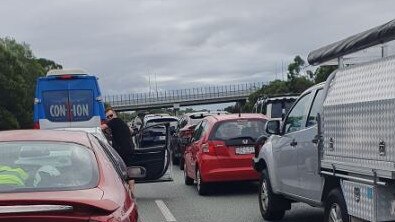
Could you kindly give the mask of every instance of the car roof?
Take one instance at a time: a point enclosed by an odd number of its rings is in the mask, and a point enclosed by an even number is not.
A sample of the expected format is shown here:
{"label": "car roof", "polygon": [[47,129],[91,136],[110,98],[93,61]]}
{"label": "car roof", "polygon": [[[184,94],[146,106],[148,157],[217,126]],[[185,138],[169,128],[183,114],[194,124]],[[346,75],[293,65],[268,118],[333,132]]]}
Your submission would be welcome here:
{"label": "car roof", "polygon": [[239,117],[239,114],[235,114],[219,115],[211,115],[205,118],[211,118],[215,120],[216,121],[234,120],[237,119],[269,119],[269,118],[262,114],[258,113],[241,113]]}
{"label": "car roof", "polygon": [[81,69],[52,69],[47,72],[47,76],[51,76],[68,75],[87,75],[87,72],[85,70]]}
{"label": "car roof", "polygon": [[0,142],[19,141],[49,141],[66,142],[77,143],[91,148],[91,144],[86,132],[78,131],[43,130],[13,130],[9,131],[0,131]]}
{"label": "car roof", "polygon": [[169,116],[163,116],[159,115],[157,116],[150,116],[146,118],[144,118],[145,123],[146,122],[157,119],[174,119],[174,121],[178,121],[178,118],[177,117],[168,115]]}

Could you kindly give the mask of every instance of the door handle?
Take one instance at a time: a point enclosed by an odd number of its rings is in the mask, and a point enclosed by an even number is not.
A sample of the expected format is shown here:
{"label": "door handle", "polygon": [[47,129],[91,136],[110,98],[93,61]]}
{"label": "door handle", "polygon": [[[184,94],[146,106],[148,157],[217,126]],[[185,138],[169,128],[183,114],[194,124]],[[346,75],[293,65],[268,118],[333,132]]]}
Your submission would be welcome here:
{"label": "door handle", "polygon": [[318,144],[321,140],[322,142],[323,137],[319,135],[316,135],[312,141],[312,143]]}
{"label": "door handle", "polygon": [[289,144],[292,146],[296,146],[297,144],[298,143],[294,140]]}

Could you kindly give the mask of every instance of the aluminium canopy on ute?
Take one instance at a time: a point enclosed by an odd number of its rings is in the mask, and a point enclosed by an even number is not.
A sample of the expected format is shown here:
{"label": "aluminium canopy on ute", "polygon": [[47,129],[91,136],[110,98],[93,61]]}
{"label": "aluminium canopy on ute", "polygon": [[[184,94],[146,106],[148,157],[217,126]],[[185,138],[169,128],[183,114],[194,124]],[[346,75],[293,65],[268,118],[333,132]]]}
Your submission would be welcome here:
{"label": "aluminium canopy on ute", "polygon": [[312,65],[316,65],[342,56],[362,50],[370,47],[376,45],[395,40],[395,18],[394,20],[355,35],[349,37],[340,41],[336,42],[320,48],[309,53],[307,60]]}

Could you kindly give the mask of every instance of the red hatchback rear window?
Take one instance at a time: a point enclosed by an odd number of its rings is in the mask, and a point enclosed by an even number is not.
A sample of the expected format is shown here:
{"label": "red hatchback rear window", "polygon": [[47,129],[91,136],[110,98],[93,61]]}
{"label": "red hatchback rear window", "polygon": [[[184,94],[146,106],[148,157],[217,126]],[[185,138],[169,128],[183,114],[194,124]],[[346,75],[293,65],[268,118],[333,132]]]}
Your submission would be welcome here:
{"label": "red hatchback rear window", "polygon": [[237,138],[246,137],[250,137],[255,140],[264,133],[264,129],[266,120],[248,119],[236,119],[238,120],[233,120],[221,122],[214,130],[212,137],[213,140],[227,140]]}

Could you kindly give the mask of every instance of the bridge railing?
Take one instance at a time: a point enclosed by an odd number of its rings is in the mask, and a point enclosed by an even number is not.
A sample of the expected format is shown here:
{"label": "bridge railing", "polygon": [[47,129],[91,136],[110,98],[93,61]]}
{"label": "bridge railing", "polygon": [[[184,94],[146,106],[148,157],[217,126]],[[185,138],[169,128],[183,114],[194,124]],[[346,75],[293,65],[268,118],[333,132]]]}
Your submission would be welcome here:
{"label": "bridge railing", "polygon": [[112,106],[141,105],[152,104],[171,103],[175,103],[185,101],[200,100],[222,98],[238,96],[247,96],[252,93],[259,89],[266,84],[262,82],[257,83],[250,83],[230,85],[212,86],[194,88],[162,91],[147,93],[135,93],[114,95],[110,95],[104,96],[104,101]]}

